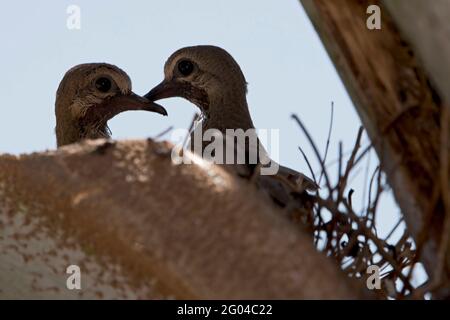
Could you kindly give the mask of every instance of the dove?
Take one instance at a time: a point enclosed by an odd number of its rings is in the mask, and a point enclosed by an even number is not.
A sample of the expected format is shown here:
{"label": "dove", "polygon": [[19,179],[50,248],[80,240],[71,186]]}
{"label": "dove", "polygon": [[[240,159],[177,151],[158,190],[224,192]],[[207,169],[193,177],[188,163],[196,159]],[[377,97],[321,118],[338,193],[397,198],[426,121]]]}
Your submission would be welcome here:
{"label": "dove", "polygon": [[119,113],[130,110],[142,110],[155,112],[167,116],[166,110],[161,106],[132,92],[131,80],[125,72],[116,66],[105,63],[88,63],[75,66],[66,72],[57,89],[55,106],[57,147],[59,147],[86,139],[109,138],[111,134],[106,122]]}
{"label": "dove", "polygon": [[[144,96],[150,100],[155,101],[166,98],[175,97],[182,97],[194,104],[200,109],[202,117],[201,128],[203,132],[209,129],[215,129],[225,134],[228,129],[239,129],[246,130],[254,128],[246,97],[247,91],[247,83],[239,65],[229,53],[220,47],[205,45],[181,48],[170,56],[164,66],[164,80]],[[278,172],[274,175],[261,175],[257,180],[259,186],[268,191],[270,195],[276,203],[282,206],[287,206],[292,200],[292,193],[303,194],[306,190],[315,192],[318,188],[315,182],[301,173],[287,167],[279,166]],[[254,152],[246,145],[246,152]],[[263,148],[259,141],[258,148]]]}

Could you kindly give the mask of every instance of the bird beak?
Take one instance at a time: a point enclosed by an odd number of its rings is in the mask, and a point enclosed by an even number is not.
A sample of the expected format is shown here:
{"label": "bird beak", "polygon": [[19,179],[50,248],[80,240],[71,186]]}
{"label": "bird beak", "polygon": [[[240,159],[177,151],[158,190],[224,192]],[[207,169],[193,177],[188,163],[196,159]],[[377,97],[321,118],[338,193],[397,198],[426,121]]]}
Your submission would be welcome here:
{"label": "bird beak", "polygon": [[108,103],[108,108],[113,111],[115,115],[125,111],[138,110],[149,111],[158,113],[167,116],[167,112],[165,108],[158,104],[157,104],[150,100],[146,98],[131,92],[130,94],[118,95],[112,98]]}
{"label": "bird beak", "polygon": [[154,101],[166,98],[175,97],[183,97],[184,95],[184,90],[185,90],[184,86],[180,84],[173,81],[163,80],[163,81],[146,94],[147,95],[143,96],[149,100]]}

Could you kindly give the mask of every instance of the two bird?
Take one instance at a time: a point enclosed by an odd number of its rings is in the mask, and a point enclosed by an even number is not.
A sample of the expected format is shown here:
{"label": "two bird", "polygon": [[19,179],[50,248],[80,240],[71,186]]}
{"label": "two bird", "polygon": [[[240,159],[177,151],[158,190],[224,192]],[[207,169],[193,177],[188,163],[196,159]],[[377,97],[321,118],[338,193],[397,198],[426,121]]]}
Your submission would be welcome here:
{"label": "two bird", "polygon": [[[115,66],[104,64],[87,64],[78,66],[68,71],[61,83],[57,93],[56,110],[57,125],[56,129],[58,146],[75,142],[85,138],[109,137],[108,120],[121,112],[131,110],[147,110],[166,115],[165,109],[152,101],[173,97],[182,97],[193,103],[200,109],[202,116],[201,128],[204,132],[209,129],[215,129],[225,134],[227,129],[241,129],[245,131],[254,128],[246,100],[247,82],[238,64],[228,52],[216,46],[195,46],[180,49],[171,55],[164,66],[164,80],[142,98],[131,91],[131,82],[127,74]],[[306,195],[306,190],[313,191],[319,187],[310,179],[301,173],[280,165],[277,175],[257,176],[257,184],[268,193],[276,203],[284,207],[291,203],[293,195]],[[248,164],[250,175],[255,175],[255,166]],[[251,151],[246,144],[246,154]]]}

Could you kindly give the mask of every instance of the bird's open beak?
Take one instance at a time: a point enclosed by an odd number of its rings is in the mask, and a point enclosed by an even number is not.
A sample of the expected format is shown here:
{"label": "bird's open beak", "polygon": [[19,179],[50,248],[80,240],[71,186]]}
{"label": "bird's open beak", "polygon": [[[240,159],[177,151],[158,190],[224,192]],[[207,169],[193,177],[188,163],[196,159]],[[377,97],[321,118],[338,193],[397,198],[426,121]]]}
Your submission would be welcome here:
{"label": "bird's open beak", "polygon": [[130,94],[120,95],[115,96],[108,101],[108,109],[112,111],[114,114],[113,116],[125,111],[138,110],[149,111],[158,113],[167,116],[167,112],[165,108],[158,104],[146,98],[131,92]]}
{"label": "bird's open beak", "polygon": [[169,80],[163,80],[162,82],[155,87],[143,97],[147,98],[149,100],[154,101],[166,98],[177,97],[183,97],[185,92],[185,89],[183,85]]}

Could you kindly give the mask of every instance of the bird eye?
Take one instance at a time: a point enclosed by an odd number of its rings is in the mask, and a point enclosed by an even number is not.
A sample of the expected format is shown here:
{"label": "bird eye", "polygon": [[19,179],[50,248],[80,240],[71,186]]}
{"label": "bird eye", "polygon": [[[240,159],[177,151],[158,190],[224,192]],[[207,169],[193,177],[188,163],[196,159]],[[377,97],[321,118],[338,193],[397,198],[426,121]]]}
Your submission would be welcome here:
{"label": "bird eye", "polygon": [[105,77],[99,77],[95,82],[95,87],[101,92],[105,93],[107,92],[111,89],[112,85],[111,80]]}
{"label": "bird eye", "polygon": [[178,64],[178,69],[180,73],[184,76],[189,76],[193,71],[194,70],[194,66],[192,62],[188,60],[181,60]]}

